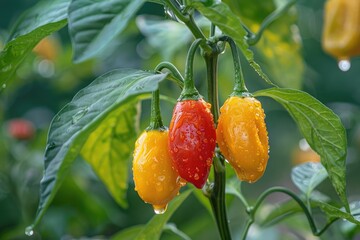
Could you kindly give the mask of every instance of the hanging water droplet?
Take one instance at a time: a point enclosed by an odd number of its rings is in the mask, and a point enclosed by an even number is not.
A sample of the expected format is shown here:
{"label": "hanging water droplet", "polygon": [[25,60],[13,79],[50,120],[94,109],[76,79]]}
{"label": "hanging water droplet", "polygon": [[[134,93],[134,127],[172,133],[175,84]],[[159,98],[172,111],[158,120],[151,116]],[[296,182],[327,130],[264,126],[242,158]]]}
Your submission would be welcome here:
{"label": "hanging water droplet", "polygon": [[345,72],[349,70],[351,68],[351,64],[350,60],[346,59],[342,59],[344,60],[340,60],[338,63],[338,66],[341,71]]}
{"label": "hanging water droplet", "polygon": [[165,213],[167,208],[167,204],[163,205],[153,205],[153,207],[155,214],[163,214]]}
{"label": "hanging water droplet", "polygon": [[32,236],[34,234],[33,227],[32,226],[28,226],[27,228],[26,226],[25,233],[27,236]]}
{"label": "hanging water droplet", "polygon": [[85,108],[81,110],[75,114],[72,118],[72,124],[74,124],[78,122],[88,111],[88,108]]}

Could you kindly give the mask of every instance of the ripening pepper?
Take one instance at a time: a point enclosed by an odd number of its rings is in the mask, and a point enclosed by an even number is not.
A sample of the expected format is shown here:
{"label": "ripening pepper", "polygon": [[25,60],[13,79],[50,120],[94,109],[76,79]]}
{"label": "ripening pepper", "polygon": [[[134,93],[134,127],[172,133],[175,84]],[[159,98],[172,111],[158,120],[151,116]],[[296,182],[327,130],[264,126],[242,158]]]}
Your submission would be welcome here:
{"label": "ripening pepper", "polygon": [[328,53],[332,55],[339,60],[348,60],[349,58],[360,54],[360,0],[328,0],[325,5],[324,22],[322,41],[322,45],[324,50]]}
{"label": "ripening pepper", "polygon": [[135,185],[135,189],[141,198],[146,202],[153,205],[154,211],[159,214],[165,212],[167,205],[179,192],[181,185],[180,179],[176,171],[172,168],[172,162],[168,150],[168,130],[150,130],[142,133],[136,142],[134,151],[133,170],[133,176]]}
{"label": "ripening pepper", "polygon": [[210,111],[211,105],[201,98],[197,100],[182,100],[177,103],[174,109],[169,131],[169,144],[170,154],[172,158],[174,167],[183,179],[193,184],[199,189],[203,187],[208,177],[211,166],[216,144],[216,133],[214,125],[213,117]]}
{"label": "ripening pepper", "polygon": [[263,174],[265,170],[269,156],[268,154],[269,148],[267,131],[264,119],[266,118],[260,102],[252,97],[245,97],[233,96],[228,98],[220,110],[220,115],[216,132],[218,144],[222,153],[234,169],[239,179],[251,183],[257,181]]}

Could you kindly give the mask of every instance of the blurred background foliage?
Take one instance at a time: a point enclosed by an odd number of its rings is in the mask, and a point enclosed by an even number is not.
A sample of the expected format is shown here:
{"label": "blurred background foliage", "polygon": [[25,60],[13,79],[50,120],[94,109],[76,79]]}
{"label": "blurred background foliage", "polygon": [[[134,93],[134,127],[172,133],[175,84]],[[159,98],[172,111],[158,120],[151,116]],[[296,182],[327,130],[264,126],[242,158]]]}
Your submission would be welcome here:
{"label": "blurred background foliage", "polygon": [[[0,92],[0,239],[105,239],[128,227],[145,223],[154,215],[151,207],[142,202],[134,191],[131,177],[129,181],[128,198],[129,208],[123,209],[116,204],[92,170],[82,159],[78,159],[67,179],[60,189],[40,225],[32,237],[25,237],[24,230],[34,219],[38,202],[39,186],[43,169],[42,155],[45,149],[47,132],[52,118],[77,92],[98,76],[112,69],[126,67],[146,69],[152,69],[161,61],[171,61],[183,72],[186,53],[192,38],[190,32],[182,25],[170,20],[165,21],[162,6],[146,3],[123,34],[110,44],[108,48],[93,60],[77,64],[71,63],[72,51],[69,36],[66,28],[44,40],[23,63],[10,83]],[[340,116],[348,134],[347,184],[349,201],[360,199],[359,181],[360,151],[360,58],[353,58],[351,70],[342,73],[337,67],[336,60],[324,53],[321,47],[321,39],[324,1],[299,0],[289,12],[274,23],[265,32],[262,39],[253,47],[255,58],[272,80],[281,86],[301,89],[311,94],[333,110]],[[290,178],[291,167],[304,161],[318,161],[318,156],[307,147],[293,120],[280,105],[268,99],[261,99],[265,110],[270,142],[270,158],[267,170],[263,178],[254,184],[243,184],[244,194],[250,202],[267,188],[278,185],[285,186],[297,191]],[[299,213],[276,225],[269,227],[254,224],[249,233],[248,239],[351,239],[358,237],[359,228],[344,221],[333,225],[321,238],[313,237],[303,214]],[[217,231],[212,216],[193,194],[184,203],[170,220],[182,231],[193,239],[217,239]],[[264,1],[244,1],[226,0],[251,30],[256,32],[262,20],[278,6],[284,4],[284,0]],[[0,11],[0,50],[6,40],[12,25],[19,15],[37,1],[31,0],[13,0],[2,4]],[[231,92],[233,84],[233,66],[228,48],[219,58],[219,95],[221,104]],[[239,238],[244,224],[245,210],[238,199],[228,196],[228,214],[234,239]],[[250,92],[267,87],[244,59],[243,64],[244,75]],[[205,69],[203,60],[198,56],[195,61],[195,79],[200,92],[206,97]],[[180,92],[170,81],[161,83],[160,93],[175,100]],[[161,101],[163,121],[168,125],[174,103],[170,101]],[[281,194],[269,199],[259,215],[265,214],[278,203],[286,200]],[[149,122],[149,100],[142,103],[141,131]],[[327,181],[320,186],[323,192],[335,198],[335,193]],[[181,239],[169,231],[165,231],[161,239]],[[205,19],[197,18],[197,22],[206,32],[209,24]],[[234,175],[230,167],[227,175]]]}

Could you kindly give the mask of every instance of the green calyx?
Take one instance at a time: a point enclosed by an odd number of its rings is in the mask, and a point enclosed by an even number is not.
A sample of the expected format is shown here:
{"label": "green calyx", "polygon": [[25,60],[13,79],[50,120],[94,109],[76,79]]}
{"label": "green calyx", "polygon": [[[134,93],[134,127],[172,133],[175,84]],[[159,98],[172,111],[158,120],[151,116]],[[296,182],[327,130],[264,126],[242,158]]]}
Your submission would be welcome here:
{"label": "green calyx", "polygon": [[157,90],[152,93],[151,110],[150,124],[146,129],[146,131],[156,130],[160,131],[164,131],[168,128],[163,125],[163,124],[161,116],[160,107],[159,90]]}
{"label": "green calyx", "polygon": [[178,99],[178,101],[189,100],[197,100],[201,98],[201,96],[195,86],[193,78],[193,66],[194,56],[196,52],[197,49],[202,41],[202,39],[196,39],[192,44],[187,55],[185,74],[184,87]]}

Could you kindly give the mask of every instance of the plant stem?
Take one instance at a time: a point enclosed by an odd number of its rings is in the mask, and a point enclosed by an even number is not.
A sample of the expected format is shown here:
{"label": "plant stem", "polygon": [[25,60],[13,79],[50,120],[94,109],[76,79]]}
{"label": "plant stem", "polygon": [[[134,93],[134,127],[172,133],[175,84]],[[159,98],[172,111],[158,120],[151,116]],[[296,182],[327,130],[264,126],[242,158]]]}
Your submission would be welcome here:
{"label": "plant stem", "polygon": [[242,71],[240,59],[237,47],[233,39],[227,36],[223,36],[218,39],[221,41],[225,41],[229,43],[231,49],[234,66],[235,78],[235,82],[233,92],[230,96],[240,96],[240,97],[244,96],[248,96],[250,95],[247,88],[246,87],[245,82]]}
{"label": "plant stem", "polygon": [[176,84],[182,89],[184,86],[184,79],[180,72],[179,71],[172,63],[168,62],[165,61],[158,64],[155,68],[155,72],[160,72],[164,69],[168,69],[171,73],[173,76],[174,77],[169,77],[169,79],[175,81]]}
{"label": "plant stem", "polygon": [[[173,12],[178,18],[181,21],[185,24],[192,33],[194,35],[195,39],[199,39],[200,38],[204,40],[206,40],[206,38],[202,31],[201,30],[196,24],[194,21],[193,17],[190,15],[184,15],[179,8],[172,3],[171,0],[163,0],[164,4],[166,4]],[[201,44],[202,49],[206,52],[211,52],[211,48],[203,41]]]}
{"label": "plant stem", "polygon": [[330,221],[325,225],[323,229],[319,230],[317,228],[311,214],[308,209],[305,203],[294,193],[288,189],[281,187],[272,187],[274,188],[270,188],[261,194],[257,200],[253,208],[250,213],[250,218],[254,221],[254,217],[257,210],[261,204],[265,199],[267,196],[273,193],[280,192],[285,194],[289,196],[298,203],[300,207],[301,207],[307,218],[311,229],[313,234],[316,236],[320,236],[332,223],[339,219],[340,218],[335,218]]}
{"label": "plant stem", "polygon": [[[220,236],[222,240],[230,240],[231,236],[229,228],[226,210],[225,195],[225,186],[226,180],[225,163],[224,158],[221,154],[217,148],[213,163],[214,169],[214,182],[209,190],[210,194],[207,195],[209,198],[216,221]],[[218,59],[219,51],[212,51],[212,54],[203,54],[206,64],[207,73],[208,91],[208,100],[212,105],[211,109],[214,119],[214,123],[217,124],[217,120],[219,116],[218,89],[217,70],[218,72]],[[216,48],[212,48],[212,49],[216,50]]]}
{"label": "plant stem", "polygon": [[226,181],[225,174],[224,158],[219,151],[215,155],[213,164],[214,166],[214,176],[215,174],[214,184],[209,198],[212,208],[216,221],[220,236],[222,240],[230,240],[231,236],[229,228],[226,210],[225,193],[225,185]]}
{"label": "plant stem", "polygon": [[205,62],[206,64],[208,91],[208,100],[211,104],[211,111],[213,115],[215,125],[217,125],[217,121],[219,116],[219,111],[218,90],[218,83],[217,79],[218,67],[218,54],[212,54],[210,55],[204,55]]}
{"label": "plant stem", "polygon": [[249,230],[251,226],[254,221],[253,219],[248,219],[245,226],[241,239],[244,240],[245,240]]}

